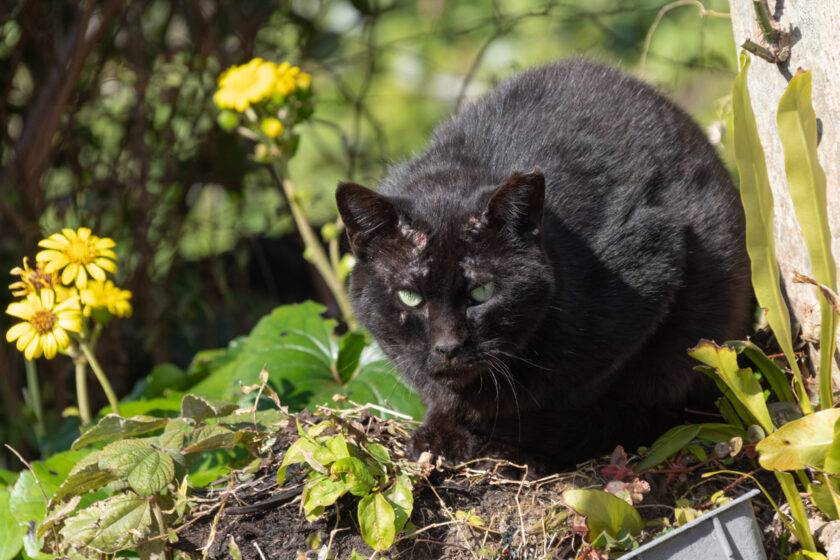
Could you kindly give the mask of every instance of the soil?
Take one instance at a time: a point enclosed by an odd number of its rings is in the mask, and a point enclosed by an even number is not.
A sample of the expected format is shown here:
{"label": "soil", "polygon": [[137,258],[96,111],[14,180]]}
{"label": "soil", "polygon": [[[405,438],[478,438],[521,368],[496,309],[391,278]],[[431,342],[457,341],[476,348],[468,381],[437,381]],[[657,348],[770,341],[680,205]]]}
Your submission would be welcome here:
{"label": "soil", "polygon": [[[191,516],[179,531],[175,548],[219,560],[231,558],[231,538],[245,560],[350,559],[354,550],[363,558],[414,559],[438,559],[541,560],[583,557],[593,560],[607,558],[606,551],[587,549],[584,523],[561,500],[562,491],[572,488],[628,488],[637,495],[637,509],[648,525],[638,543],[652,538],[674,524],[677,499],[686,499],[698,511],[713,509],[710,498],[718,490],[732,500],[755,486],[751,480],[732,473],[703,478],[702,473],[725,469],[762,475],[754,461],[741,453],[734,464],[725,465],[707,448],[710,459],[702,462],[690,454],[636,476],[630,469],[639,456],[625,455],[619,447],[613,454],[578,465],[574,470],[531,481],[525,469],[505,464],[491,464],[489,469],[475,468],[479,465],[426,465],[414,488],[414,503],[409,530],[400,533],[391,548],[377,556],[361,537],[356,516],[357,497],[345,495],[319,519],[308,523],[301,509],[302,475],[289,470],[284,487],[277,487],[276,476],[285,451],[297,438],[294,420],[277,437],[271,453],[254,473],[239,473],[234,483],[226,482],[197,495]],[[406,425],[394,420],[381,420],[364,410],[352,423],[373,440],[386,446],[393,456],[400,457],[407,437]],[[780,537],[782,525],[765,498],[752,500],[760,526],[763,530],[769,560],[782,559]],[[303,412],[298,419],[306,426],[322,419]],[[767,488],[776,488],[771,477],[762,483]]]}

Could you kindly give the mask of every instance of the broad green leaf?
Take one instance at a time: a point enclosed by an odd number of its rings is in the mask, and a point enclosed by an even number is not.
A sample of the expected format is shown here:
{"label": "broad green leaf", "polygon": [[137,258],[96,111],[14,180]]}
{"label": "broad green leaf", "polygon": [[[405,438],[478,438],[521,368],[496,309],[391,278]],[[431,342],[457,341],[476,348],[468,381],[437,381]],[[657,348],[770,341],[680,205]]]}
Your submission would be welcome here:
{"label": "broad green leaf", "polygon": [[779,401],[795,402],[795,398],[790,386],[788,378],[784,371],[771,359],[767,357],[761,349],[751,342],[735,341],[730,344],[748,358],[756,365],[770,385],[774,394]]}
{"label": "broad green leaf", "polygon": [[343,495],[349,491],[349,483],[344,481],[337,477],[333,478],[327,475],[316,475],[307,481],[305,489],[302,498],[304,508],[304,512],[310,521],[319,515],[317,508],[321,508],[332,505]]}
{"label": "broad green leaf", "polygon": [[78,548],[88,546],[102,553],[111,554],[130,547],[148,536],[151,519],[151,509],[148,501],[132,494],[120,494],[97,503],[66,520],[60,533],[68,543]]}
{"label": "broad green leaf", "polygon": [[828,520],[838,520],[838,512],[830,489],[826,484],[816,485],[812,483],[808,483],[806,487],[810,495],[812,503],[818,507]]}
{"label": "broad green leaf", "polygon": [[376,480],[372,476],[367,467],[362,461],[354,457],[344,457],[336,461],[331,465],[330,470],[331,474],[339,476],[347,486],[349,492],[358,497],[362,497],[367,496],[376,484]]}
{"label": "broad green leaf", "polygon": [[813,551],[805,550],[804,549],[795,552],[787,557],[787,560],[828,560],[826,556],[821,553]]}
{"label": "broad green leaf", "polygon": [[[257,383],[259,374],[264,365],[268,369],[271,384],[277,391],[282,403],[293,411],[326,403],[332,403],[332,396],[338,392],[360,403],[371,402],[418,418],[422,416],[423,409],[418,396],[404,384],[401,376],[375,346],[367,346],[361,351],[353,377],[344,383],[341,377],[356,359],[344,358],[349,365],[339,365],[340,340],[332,334],[337,322],[321,318],[323,307],[313,302],[307,302],[297,305],[280,307],[259,321],[250,334],[234,369],[228,373],[229,383],[225,395],[232,396],[237,389],[239,381],[246,385]],[[356,353],[358,338],[353,338],[346,351]]]}
{"label": "broad green leaf", "polygon": [[394,483],[383,495],[394,510],[395,518],[394,524],[396,533],[400,532],[410,518],[413,507],[413,502],[412,485],[409,479],[406,475],[398,474]]}
{"label": "broad green leaf", "polygon": [[394,509],[380,492],[375,492],[362,499],[358,505],[358,517],[362,536],[367,544],[376,551],[383,551],[390,547],[396,535]]}
{"label": "broad green leaf", "polygon": [[329,438],[327,445],[334,456],[336,460],[349,457],[351,456],[345,439],[342,433]]}
{"label": "broad green leaf", "polygon": [[173,479],[175,472],[174,464],[170,456],[166,453],[156,449],[147,441],[134,439],[117,441],[108,445],[102,450],[99,460],[99,467],[112,472],[119,477],[127,481],[131,488],[141,496],[149,496],[163,489]]}
{"label": "broad green leaf", "polygon": [[387,465],[391,465],[392,463],[388,449],[379,444],[365,442],[364,447],[371,456],[378,462]]}
{"label": "broad green leaf", "polygon": [[834,422],[834,431],[833,438],[825,457],[824,472],[831,474],[840,474],[840,420]]}
{"label": "broad green leaf", "polygon": [[108,414],[100,420],[97,424],[74,441],[71,447],[74,450],[96,442],[118,438],[127,438],[155,431],[164,427],[168,419],[142,415],[129,418],[124,418],[116,414]]}
{"label": "broad green leaf", "polygon": [[11,491],[10,506],[11,511],[18,523],[26,523],[31,521],[40,522],[46,515],[46,502],[43,497],[42,488],[48,500],[64,481],[77,463],[91,452],[87,450],[81,451],[68,451],[56,454],[45,461],[36,461],[31,464],[37,478],[37,483],[31,471],[27,470],[22,472]]}
{"label": "broad green leaf", "polygon": [[603,530],[613,537],[617,537],[618,533],[623,530],[635,536],[641,533],[644,525],[640,516],[635,508],[622,499],[602,490],[596,489],[574,489],[564,491],[562,495],[565,503],[580,515],[585,516],[587,525],[589,529],[588,537],[590,541],[596,538]]}
{"label": "broad green leaf", "polygon": [[[149,416],[159,418],[170,418],[178,416],[180,409],[181,394],[175,392],[169,393],[169,398],[153,398],[146,400],[140,400],[120,403],[120,416],[126,418],[138,416]],[[111,407],[106,407],[102,411],[112,412]]]}
{"label": "broad green leaf", "polygon": [[254,428],[254,422],[256,419],[256,429],[260,431],[275,431],[285,425],[288,420],[288,415],[281,411],[276,409],[258,410],[255,415],[252,411],[241,412],[218,418],[217,420],[218,424],[225,425],[235,429]]}
{"label": "broad green leaf", "polygon": [[739,369],[737,362],[737,352],[727,346],[719,346],[712,342],[703,340],[695,347],[689,351],[689,355],[708,366],[715,368],[716,372],[739,403],[743,405],[751,414],[757,423],[768,433],[773,430],[773,424],[763,394],[763,390],[750,369]]}
{"label": "broad green leaf", "polygon": [[364,334],[356,332],[348,332],[341,338],[336,363],[336,368],[342,383],[346,383],[350,380],[357,370],[362,352],[367,344],[366,338]]}
{"label": "broad green leaf", "polygon": [[[810,259],[813,275],[816,280],[836,291],[836,265],[831,249],[831,235],[827,213],[826,176],[819,162],[817,150],[818,141],[817,120],[811,101],[811,71],[806,71],[793,76],[779,102],[777,116],[779,136],[784,150],[786,176],[798,223],[802,231]],[[837,317],[824,297],[819,296],[821,309],[820,358],[820,399],[822,408],[832,407],[831,369],[836,342]]]}
{"label": "broad green leaf", "polygon": [[767,173],[764,152],[760,142],[747,86],[747,76],[750,60],[749,56],[742,55],[742,70],[736,76],[732,91],[733,117],[733,138],[736,162],[740,179],[740,192],[746,218],[746,234],[747,248],[751,263],[751,274],[753,286],[759,305],[766,310],[766,317],[794,373],[799,401],[804,412],[809,413],[812,409],[793,350],[791,326],[788,309],[781,292],[779,270],[775,250],[773,197]]}
{"label": "broad green leaf", "polygon": [[190,418],[196,421],[201,421],[206,419],[229,415],[239,408],[235,403],[188,394],[183,397],[181,404],[181,417]]}
{"label": "broad green leaf", "polygon": [[23,546],[23,538],[27,531],[26,525],[20,525],[12,515],[10,508],[10,496],[11,492],[7,487],[0,489],[0,560],[10,560],[15,557]]}
{"label": "broad green leaf", "polygon": [[200,352],[195,356],[188,370],[193,375],[202,374],[203,379],[188,389],[191,394],[215,398],[221,398],[226,395],[230,396],[234,371],[241,356],[247,337],[242,336],[231,341],[226,349],[217,349]]}
{"label": "broad green leaf", "polygon": [[735,437],[739,437],[743,438],[746,434],[745,430],[739,427],[723,423],[705,423],[700,425],[700,430],[696,437],[716,443],[730,440]]}
{"label": "broad green leaf", "polygon": [[177,418],[167,423],[163,433],[159,439],[159,443],[162,447],[167,449],[182,450],[189,435],[195,428],[195,424],[191,419]]}
{"label": "broad green leaf", "polygon": [[644,459],[634,467],[634,472],[641,472],[658,465],[670,457],[674,456],[681,450],[688,445],[691,440],[695,438],[700,431],[701,425],[680,425],[670,429],[663,434],[653,443]]}
{"label": "broad green leaf", "polygon": [[835,422],[840,418],[840,409],[827,409],[808,415],[784,425],[774,432],[770,434],[756,445],[756,450],[759,454],[759,464],[769,470],[789,471],[803,469],[807,466],[822,469],[825,463],[827,453],[834,437]]}
{"label": "broad green leaf", "polygon": [[116,475],[107,470],[101,469],[98,463],[101,453],[100,451],[96,451],[83,458],[71,471],[65,480],[56,490],[50,499],[48,506],[52,507],[69,495],[81,495],[100,488],[116,479]]}
{"label": "broad green leaf", "polygon": [[211,450],[222,449],[230,449],[239,445],[252,446],[259,436],[254,430],[245,430],[231,431],[221,426],[203,426],[193,431],[185,442],[184,453],[194,453]]}

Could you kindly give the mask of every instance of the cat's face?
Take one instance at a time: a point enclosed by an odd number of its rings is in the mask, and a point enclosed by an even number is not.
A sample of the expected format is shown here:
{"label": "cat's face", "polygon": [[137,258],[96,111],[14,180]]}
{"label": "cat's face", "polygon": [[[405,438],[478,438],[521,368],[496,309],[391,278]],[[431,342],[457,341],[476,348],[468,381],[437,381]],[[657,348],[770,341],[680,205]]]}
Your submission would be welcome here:
{"label": "cat's face", "polygon": [[527,174],[517,173],[496,191],[485,206],[465,215],[444,216],[445,227],[434,230],[421,219],[397,208],[391,201],[359,185],[341,183],[337,192],[338,205],[357,261],[351,280],[350,292],[356,314],[400,370],[420,388],[430,383],[439,383],[456,390],[465,389],[484,374],[491,377],[488,382],[504,383],[509,361],[515,360],[544,314],[553,290],[553,276],[539,240],[545,183],[540,170]]}

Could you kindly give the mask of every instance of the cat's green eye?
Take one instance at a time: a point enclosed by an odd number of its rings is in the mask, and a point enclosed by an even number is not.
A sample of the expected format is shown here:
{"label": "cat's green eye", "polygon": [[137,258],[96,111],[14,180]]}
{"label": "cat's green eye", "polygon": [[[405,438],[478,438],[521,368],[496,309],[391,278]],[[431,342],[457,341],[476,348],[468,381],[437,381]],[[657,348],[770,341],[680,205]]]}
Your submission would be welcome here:
{"label": "cat's green eye", "polygon": [[403,304],[409,307],[417,307],[423,302],[423,298],[418,294],[409,290],[404,290],[404,289],[397,292],[398,297]]}
{"label": "cat's green eye", "polygon": [[489,300],[494,294],[495,286],[493,282],[488,282],[471,290],[469,295],[472,300],[478,303],[483,303]]}

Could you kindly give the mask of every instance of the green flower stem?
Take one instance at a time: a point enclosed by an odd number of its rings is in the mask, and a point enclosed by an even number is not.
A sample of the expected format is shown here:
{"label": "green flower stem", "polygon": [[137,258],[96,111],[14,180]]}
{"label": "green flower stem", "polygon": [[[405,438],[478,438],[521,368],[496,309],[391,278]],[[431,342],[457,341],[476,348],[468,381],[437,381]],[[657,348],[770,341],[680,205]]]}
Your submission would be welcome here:
{"label": "green flower stem", "polygon": [[87,363],[85,357],[74,352],[72,355],[75,366],[75,376],[77,403],[82,426],[90,425],[91,421],[91,416],[86,379]]}
{"label": "green flower stem", "polygon": [[28,392],[31,400],[31,404],[36,418],[36,433],[39,438],[43,437],[46,432],[44,421],[40,390],[35,363],[33,360],[25,359],[25,366]]}
{"label": "green flower stem", "polygon": [[311,261],[326,283],[336,301],[349,328],[353,331],[357,326],[353,316],[352,308],[344,288],[330,262],[317,236],[305,216],[296,198],[294,184],[286,178],[284,173],[280,173],[283,191],[298,230],[310,255]]}
{"label": "green flower stem", "polygon": [[114,391],[101,367],[95,357],[93,353],[84,341],[79,341],[79,345],[106,395],[110,406],[115,414],[120,414],[118,400]]}
{"label": "green flower stem", "polygon": [[810,551],[817,551],[810,529],[807,516],[801,496],[795,482],[794,476],[789,473],[778,471],[773,471],[782,489],[790,508],[790,512],[796,531],[796,536],[804,549]]}

